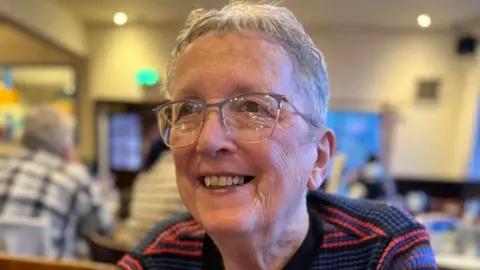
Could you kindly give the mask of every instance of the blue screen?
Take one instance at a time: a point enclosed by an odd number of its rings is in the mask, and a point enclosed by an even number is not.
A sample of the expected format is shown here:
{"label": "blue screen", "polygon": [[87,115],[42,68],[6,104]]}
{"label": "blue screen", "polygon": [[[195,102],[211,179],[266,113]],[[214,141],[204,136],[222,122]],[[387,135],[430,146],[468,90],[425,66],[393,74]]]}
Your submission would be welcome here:
{"label": "blue screen", "polygon": [[327,125],[335,132],[336,138],[336,152],[344,153],[347,157],[346,170],[360,168],[364,165],[368,155],[370,154],[379,155],[380,149],[381,117],[379,113],[340,111],[329,111],[327,121]]}
{"label": "blue screen", "polygon": [[142,133],[141,120],[139,116],[134,114],[121,114],[116,114],[110,117],[110,161],[111,168],[115,170],[128,171],[136,171],[140,169],[142,164]]}

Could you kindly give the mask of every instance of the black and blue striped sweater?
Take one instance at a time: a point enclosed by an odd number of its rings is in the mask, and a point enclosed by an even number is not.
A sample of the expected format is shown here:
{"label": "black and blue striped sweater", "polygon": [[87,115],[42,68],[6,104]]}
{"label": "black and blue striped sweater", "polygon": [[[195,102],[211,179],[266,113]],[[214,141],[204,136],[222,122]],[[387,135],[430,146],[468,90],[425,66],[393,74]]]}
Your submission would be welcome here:
{"label": "black and blue striped sweater", "polygon": [[[375,269],[395,270],[420,269],[430,270],[438,268],[429,241],[429,235],[425,228],[406,213],[392,206],[386,204],[364,200],[353,200],[320,192],[310,192],[307,199],[310,217],[310,228],[306,238],[296,253],[284,269],[334,270]],[[149,269],[176,270],[185,269],[207,269],[211,270],[224,269],[221,256],[215,245],[201,227],[188,213],[158,226],[152,232],[137,249],[127,254],[117,265],[118,269],[132,270]]]}

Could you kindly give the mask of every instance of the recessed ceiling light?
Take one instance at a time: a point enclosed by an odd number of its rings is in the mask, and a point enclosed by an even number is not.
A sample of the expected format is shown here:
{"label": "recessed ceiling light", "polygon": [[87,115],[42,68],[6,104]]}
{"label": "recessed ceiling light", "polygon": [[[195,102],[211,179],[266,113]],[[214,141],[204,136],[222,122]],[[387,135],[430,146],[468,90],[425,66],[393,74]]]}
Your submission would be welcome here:
{"label": "recessed ceiling light", "polygon": [[116,12],[113,18],[114,23],[118,25],[124,25],[128,20],[128,18],[126,14],[122,12]]}
{"label": "recessed ceiling light", "polygon": [[418,16],[417,21],[418,25],[423,28],[428,28],[431,24],[431,20],[430,16],[426,15],[427,14],[423,14]]}

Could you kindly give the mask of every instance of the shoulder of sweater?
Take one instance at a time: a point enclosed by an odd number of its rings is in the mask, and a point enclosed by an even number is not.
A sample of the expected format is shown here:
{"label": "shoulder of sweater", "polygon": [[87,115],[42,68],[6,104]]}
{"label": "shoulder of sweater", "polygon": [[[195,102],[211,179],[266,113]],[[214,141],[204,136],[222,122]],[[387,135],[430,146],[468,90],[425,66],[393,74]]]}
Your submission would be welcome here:
{"label": "shoulder of sweater", "polygon": [[198,238],[203,240],[203,230],[199,224],[194,220],[190,213],[182,213],[166,221],[161,223],[154,227],[133,251],[133,254],[140,255],[161,249],[166,242],[170,243],[175,242],[179,245],[181,245],[181,240],[186,237],[192,239]]}
{"label": "shoulder of sweater", "polygon": [[405,211],[388,203],[365,200],[350,199],[348,198],[326,193],[322,191],[309,192],[308,198],[309,204],[317,209],[326,223],[330,223],[336,227],[340,227],[354,234],[363,235],[375,235],[387,237],[395,237],[416,229],[423,227],[409,214]]}

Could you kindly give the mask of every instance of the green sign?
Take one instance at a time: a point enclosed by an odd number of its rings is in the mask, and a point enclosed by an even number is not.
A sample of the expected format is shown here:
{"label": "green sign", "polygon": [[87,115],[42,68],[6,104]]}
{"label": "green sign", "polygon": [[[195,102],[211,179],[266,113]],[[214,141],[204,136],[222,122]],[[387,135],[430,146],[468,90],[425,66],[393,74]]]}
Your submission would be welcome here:
{"label": "green sign", "polygon": [[138,84],[145,86],[153,86],[157,84],[158,84],[160,78],[159,75],[156,70],[152,69],[141,69],[143,70],[139,70],[136,75],[136,80]]}

